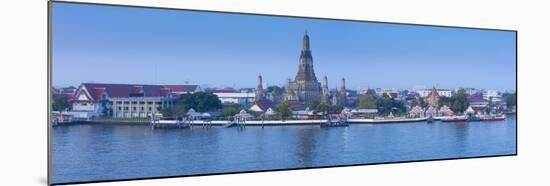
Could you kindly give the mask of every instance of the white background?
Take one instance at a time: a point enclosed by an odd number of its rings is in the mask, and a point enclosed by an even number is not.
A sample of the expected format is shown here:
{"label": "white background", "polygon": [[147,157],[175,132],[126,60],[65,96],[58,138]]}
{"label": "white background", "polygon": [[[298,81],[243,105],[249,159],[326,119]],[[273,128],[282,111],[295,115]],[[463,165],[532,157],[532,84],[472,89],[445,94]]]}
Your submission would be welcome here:
{"label": "white background", "polygon": [[[135,1],[102,1],[96,0],[92,2],[108,2],[112,3],[226,11],[366,20],[411,23],[507,29],[518,29],[518,87],[519,101],[518,129],[519,133],[518,156],[506,157],[380,165],[338,168],[227,175],[107,183],[90,185],[296,185],[494,185],[548,185],[550,149],[548,106],[548,88],[549,84],[548,68],[550,49],[549,6],[540,1],[484,1],[464,0],[453,2],[446,2],[438,0],[368,1],[337,0],[332,2],[276,0],[232,0],[204,2],[200,0],[188,1],[164,1],[156,3],[147,0]],[[1,2],[0,11],[0,100],[0,144],[0,185],[46,185],[46,103],[47,77],[46,48],[47,4],[45,0],[30,1],[6,0]]]}

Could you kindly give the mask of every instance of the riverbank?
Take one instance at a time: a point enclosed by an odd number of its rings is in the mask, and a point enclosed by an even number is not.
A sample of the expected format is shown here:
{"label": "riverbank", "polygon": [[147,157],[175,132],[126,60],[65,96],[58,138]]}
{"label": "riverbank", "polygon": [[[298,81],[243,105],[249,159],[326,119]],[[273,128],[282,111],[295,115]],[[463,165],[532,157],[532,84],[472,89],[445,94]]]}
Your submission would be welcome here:
{"label": "riverbank", "polygon": [[[246,126],[278,126],[301,125],[318,125],[322,123],[326,123],[328,121],[325,119],[317,119],[313,120],[253,120],[245,121],[242,123]],[[88,121],[76,121],[70,124],[102,124],[125,125],[150,125],[150,119],[116,119],[100,118],[96,118]],[[349,119],[346,121],[350,124],[380,124],[401,123],[415,122],[424,121],[428,120],[425,116],[421,118],[411,118],[389,119]],[[233,121],[221,120],[215,120],[209,121],[199,120],[189,121],[189,125],[203,125],[222,126],[230,123]],[[66,125],[71,125],[69,124],[63,124]]]}
{"label": "riverbank", "polygon": [[[327,123],[326,119],[313,119],[311,120],[250,120],[239,123],[237,123],[246,126],[285,126],[308,125],[319,125],[323,123]],[[120,125],[150,125],[150,120],[145,118],[128,118],[122,119],[100,118],[96,118],[86,121],[77,121],[70,123],[61,125],[84,124],[97,124]],[[397,118],[375,119],[361,119],[357,118],[347,119],[347,124],[397,124],[406,123],[423,122],[429,119],[426,117],[422,117],[418,118]],[[196,120],[187,122],[186,125],[188,124],[192,126],[223,126],[232,123],[232,121],[224,120],[213,120],[209,121],[201,120]],[[434,120],[441,120],[445,119],[445,117],[435,117]],[[171,121],[176,124],[175,120]]]}

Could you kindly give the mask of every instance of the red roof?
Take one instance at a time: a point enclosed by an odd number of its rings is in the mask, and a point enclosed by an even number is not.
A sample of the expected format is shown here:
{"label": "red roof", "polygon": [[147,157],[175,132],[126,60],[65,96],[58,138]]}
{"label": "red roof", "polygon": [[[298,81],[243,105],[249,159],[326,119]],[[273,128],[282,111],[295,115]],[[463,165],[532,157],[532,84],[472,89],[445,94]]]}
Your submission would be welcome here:
{"label": "red roof", "polygon": [[306,109],[306,105],[303,104],[298,102],[289,102],[288,105],[290,109],[290,110],[295,111],[299,111],[304,110]]}
{"label": "red roof", "polygon": [[137,94],[142,93],[142,89],[144,87],[139,85],[134,85],[132,88],[132,93]]}
{"label": "red roof", "polygon": [[85,87],[89,92],[94,100],[99,100],[105,91],[111,97],[129,97],[133,93],[144,93],[144,96],[151,97],[156,97],[165,96],[169,93],[166,92],[168,88],[172,91],[180,91],[184,92],[189,90],[190,92],[195,91],[198,85],[147,85],[125,84],[114,84],[92,83],[83,83],[81,86]]}
{"label": "red roof", "polygon": [[95,99],[93,100],[100,100],[100,99],[103,95],[105,91],[105,88],[101,87],[95,87],[95,88],[90,90],[90,89],[88,90],[93,98]]}
{"label": "red roof", "polygon": [[468,100],[470,103],[483,102],[489,102],[481,97],[474,96],[470,96],[469,95]]}
{"label": "red roof", "polygon": [[163,88],[159,91],[161,91],[160,94],[160,96],[164,96],[162,97],[168,96],[169,92],[170,94],[171,89],[169,88]]}

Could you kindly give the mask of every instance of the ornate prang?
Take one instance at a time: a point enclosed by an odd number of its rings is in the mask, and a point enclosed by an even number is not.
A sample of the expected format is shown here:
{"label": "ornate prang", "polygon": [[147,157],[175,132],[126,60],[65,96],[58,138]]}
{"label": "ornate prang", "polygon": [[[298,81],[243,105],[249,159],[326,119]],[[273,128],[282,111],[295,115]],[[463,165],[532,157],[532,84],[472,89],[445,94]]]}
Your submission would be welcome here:
{"label": "ornate prang", "polygon": [[435,86],[436,85],[434,85],[431,92],[428,95],[425,99],[426,104],[427,103],[429,107],[434,107],[436,110],[439,106],[439,95]]}
{"label": "ornate prang", "polygon": [[328,104],[328,101],[329,97],[328,99],[329,94],[328,85],[328,79],[326,75],[324,77],[322,91],[322,95],[321,102],[325,104]]}
{"label": "ornate prang", "polygon": [[258,77],[258,82],[256,90],[255,100],[258,101],[262,99],[263,97],[263,86],[262,77],[260,74]]}
{"label": "ornate prang", "polygon": [[303,38],[303,46],[300,57],[299,64],[299,69],[297,74],[293,80],[289,81],[287,89],[286,100],[293,101],[297,101],[309,105],[312,101],[317,100],[321,100],[322,93],[321,84],[317,80],[314,70],[313,63],[313,58],[311,53],[310,46],[309,37],[306,30],[306,32]]}
{"label": "ornate prang", "polygon": [[343,78],[341,79],[342,83],[341,81],[342,84],[340,88],[339,94],[340,98],[340,103],[342,106],[346,106],[347,102],[346,88],[345,83],[345,78]]}

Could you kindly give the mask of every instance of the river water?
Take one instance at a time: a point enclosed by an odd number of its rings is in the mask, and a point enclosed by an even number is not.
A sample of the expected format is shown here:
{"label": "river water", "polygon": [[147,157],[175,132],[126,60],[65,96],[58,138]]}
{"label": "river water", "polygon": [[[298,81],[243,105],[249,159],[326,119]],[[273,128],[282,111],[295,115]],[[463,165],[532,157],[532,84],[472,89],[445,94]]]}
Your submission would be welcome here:
{"label": "river water", "polygon": [[146,126],[107,124],[79,124],[55,127],[51,130],[52,150],[52,169],[53,183],[82,182],[91,181],[166,176],[170,176],[280,169],[374,163],[481,156],[516,154],[516,119],[514,114],[503,121],[491,122],[449,123],[436,122],[430,125],[424,122],[393,124],[353,124],[348,127],[324,128],[317,126],[282,126],[234,128],[213,127],[209,128],[195,127],[191,129],[152,129]]}

